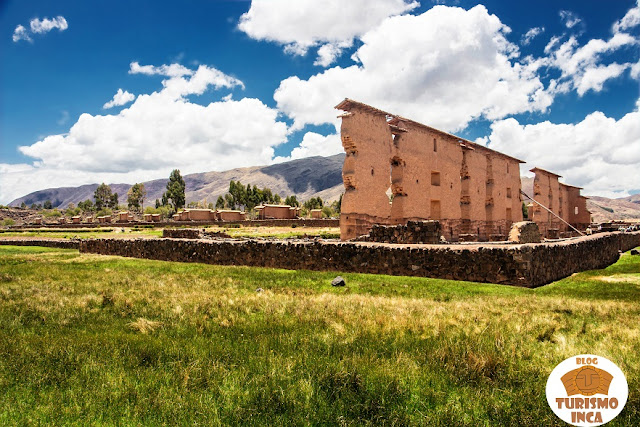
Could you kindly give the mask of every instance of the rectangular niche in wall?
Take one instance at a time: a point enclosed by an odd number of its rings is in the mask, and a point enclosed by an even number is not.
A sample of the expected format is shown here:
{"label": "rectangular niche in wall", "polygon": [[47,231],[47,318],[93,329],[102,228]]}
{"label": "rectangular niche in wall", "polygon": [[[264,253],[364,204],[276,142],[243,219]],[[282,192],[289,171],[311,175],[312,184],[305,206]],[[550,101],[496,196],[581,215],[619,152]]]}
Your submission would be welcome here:
{"label": "rectangular niche in wall", "polygon": [[431,200],[430,205],[430,218],[434,220],[438,220],[441,219],[441,212],[440,201],[438,200]]}
{"label": "rectangular niche in wall", "polygon": [[440,186],[440,172],[431,172],[431,185],[434,186]]}

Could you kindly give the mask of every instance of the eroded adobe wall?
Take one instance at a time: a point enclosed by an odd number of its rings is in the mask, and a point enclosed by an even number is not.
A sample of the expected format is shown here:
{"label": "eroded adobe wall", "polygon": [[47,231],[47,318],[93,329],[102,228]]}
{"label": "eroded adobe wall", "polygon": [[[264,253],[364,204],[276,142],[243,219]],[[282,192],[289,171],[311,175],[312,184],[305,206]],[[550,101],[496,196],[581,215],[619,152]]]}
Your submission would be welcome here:
{"label": "eroded adobe wall", "polygon": [[[448,240],[496,240],[505,239],[512,222],[521,221],[519,162],[515,159],[409,120],[394,117],[390,122],[383,112],[361,105],[350,105],[350,111],[342,116],[342,140],[346,155],[343,170],[345,193],[342,204],[341,237],[346,240],[367,234],[373,224],[403,224],[411,220],[441,220],[443,227],[443,233]],[[392,196],[391,204],[386,196],[389,192]]]}
{"label": "eroded adobe wall", "polygon": [[346,153],[343,169],[343,180],[345,188],[341,206],[341,235],[345,239],[350,239],[366,233],[373,223],[388,223],[390,216],[390,205],[387,193],[390,187],[390,164],[392,136],[384,115],[368,113],[359,111],[345,114],[342,119],[341,132],[342,145]]}
{"label": "eroded adobe wall", "polygon": [[534,181],[534,199],[550,209],[565,222],[562,221],[534,203],[532,220],[537,223],[543,236],[552,238],[557,237],[564,232],[571,232],[571,228],[567,223],[580,230],[584,230],[590,224],[591,216],[586,207],[586,198],[580,195],[580,188],[560,183],[557,175],[534,167],[535,176]]}

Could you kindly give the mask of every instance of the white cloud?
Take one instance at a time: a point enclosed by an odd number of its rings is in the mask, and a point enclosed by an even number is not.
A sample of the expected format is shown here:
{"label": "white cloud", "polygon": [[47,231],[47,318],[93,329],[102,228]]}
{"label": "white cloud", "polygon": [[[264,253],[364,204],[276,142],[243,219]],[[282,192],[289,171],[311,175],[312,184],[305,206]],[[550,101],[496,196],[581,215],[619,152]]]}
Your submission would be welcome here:
{"label": "white cloud", "polygon": [[138,182],[142,180],[167,177],[172,168],[178,168],[184,173],[218,170],[271,163],[274,155],[274,147],[286,141],[287,125],[278,119],[278,111],[267,106],[257,99],[245,98],[236,101],[229,98],[201,106],[184,98],[188,94],[198,94],[211,87],[239,87],[243,83],[211,67],[201,66],[188,77],[170,77],[163,81],[163,89],[157,92],[139,95],[131,105],[114,115],[100,115],[82,114],[66,134],[49,136],[31,145],[20,147],[22,153],[35,159],[32,165],[0,165],[2,176],[0,199],[4,203],[33,191],[45,188],[103,182]]}
{"label": "white cloud", "polygon": [[590,90],[598,91],[602,90],[604,82],[611,78],[617,77],[630,65],[614,63],[606,65],[601,64],[602,57],[623,47],[638,44],[638,40],[627,33],[615,33],[608,41],[593,39],[583,46],[579,46],[576,38],[572,36],[565,42],[560,44],[559,39],[554,38],[544,50],[550,56],[544,59],[545,65],[561,70],[561,76],[558,82],[570,81],[572,85],[562,85],[562,91],[568,91],[571,87],[575,88],[580,96]]}
{"label": "white cloud", "polygon": [[321,46],[318,50],[318,56],[313,65],[318,65],[323,67],[327,67],[337,60],[337,59],[342,53],[345,48],[351,47],[352,43],[351,42],[347,43],[328,43]]}
{"label": "white cloud", "polygon": [[15,29],[12,38],[13,42],[17,42],[21,40],[32,42],[31,34],[44,34],[49,32],[54,29],[61,31],[68,29],[68,24],[66,20],[63,16],[59,16],[50,19],[44,17],[41,21],[39,18],[35,18],[30,21],[30,29],[25,28],[23,25],[18,25]]}
{"label": "white cloud", "polygon": [[589,90],[593,90],[597,92],[601,91],[605,82],[610,79],[620,76],[631,64],[621,64],[613,63],[606,66],[597,66],[586,69],[583,74],[576,88],[577,93],[581,96]]}
{"label": "white cloud", "polygon": [[162,75],[170,77],[162,82],[164,88],[163,93],[174,98],[178,98],[193,94],[200,95],[212,85],[214,89],[239,87],[244,88],[243,82],[216,69],[205,65],[200,65],[196,71],[191,70],[179,64],[163,65],[159,67],[151,66],[141,66],[136,62],[131,62],[129,74]]}
{"label": "white cloud", "polygon": [[544,27],[536,27],[529,29],[523,36],[521,42],[524,45],[529,45],[532,40],[546,30],[545,29]]}
{"label": "white cloud", "polygon": [[116,106],[121,106],[126,104],[134,100],[136,96],[126,91],[124,91],[120,88],[119,88],[111,101],[108,102],[103,105],[103,109],[109,109]]}
{"label": "white cloud", "polygon": [[26,28],[22,25],[18,25],[15,29],[12,38],[13,42],[17,42],[21,40],[32,41],[32,40]]}
{"label": "white cloud", "polygon": [[559,13],[561,19],[567,28],[571,29],[573,27],[581,22],[581,19],[576,16],[573,12],[565,10],[561,10]]}
{"label": "white cloud", "polygon": [[640,0],[637,3],[636,7],[632,8],[627,12],[623,18],[615,23],[613,27],[613,32],[615,33],[629,29],[634,27],[640,25]]}
{"label": "white cloud", "polygon": [[[249,11],[241,16],[238,28],[254,39],[274,42],[285,46],[285,52],[296,55],[305,55],[310,47],[329,44],[336,46],[342,43],[350,45],[353,40],[379,24],[387,17],[401,14],[414,9],[420,5],[417,1],[405,0],[352,0],[348,1],[338,0],[253,0]],[[317,64],[327,63],[328,47],[322,53],[325,57],[318,59]]]}
{"label": "white cloud", "polygon": [[572,185],[584,187],[583,194],[600,195],[612,197],[624,197],[630,190],[638,189],[638,170],[637,166],[640,161],[640,112],[637,108],[618,120],[608,117],[601,112],[595,112],[590,114],[577,124],[555,124],[547,121],[530,125],[522,125],[514,118],[494,122],[491,127],[492,131],[489,139],[491,148],[527,161],[522,170],[537,166],[555,172],[563,176],[562,181]]}
{"label": "white cloud", "polygon": [[637,79],[635,80],[640,80],[640,61],[632,65],[630,74],[632,78]]}
{"label": "white cloud", "polygon": [[158,66],[148,65],[141,66],[138,62],[131,62],[130,67],[129,74],[160,75],[170,77],[179,77],[192,75],[194,71],[180,64],[176,63]]}
{"label": "white cloud", "polygon": [[314,156],[330,156],[344,152],[340,138],[337,134],[333,134],[326,136],[313,132],[307,132],[304,136],[299,146],[293,149],[290,155],[285,157],[276,157],[274,160],[275,163]]}
{"label": "white cloud", "polygon": [[63,31],[68,28],[68,24],[66,20],[63,16],[58,16],[51,19],[45,18],[41,20],[37,18],[31,19],[30,24],[31,32],[37,34],[41,34],[46,33],[54,29],[58,29],[59,31]]}
{"label": "white cloud", "polygon": [[388,18],[379,26],[361,37],[363,43],[354,56],[360,64],[345,68],[333,67],[304,80],[294,76],[282,81],[274,95],[278,108],[294,120],[293,129],[300,129],[306,124],[337,123],[336,112],[332,107],[347,97],[450,131],[462,129],[473,119],[483,116],[489,119],[498,119],[507,115],[530,111],[544,111],[553,100],[545,91],[536,71],[540,65],[528,59],[519,62],[512,59],[518,55],[516,46],[508,41],[505,35],[511,31],[494,15],[490,15],[484,6],[479,5],[467,11],[460,8],[437,6],[418,16],[406,15]]}

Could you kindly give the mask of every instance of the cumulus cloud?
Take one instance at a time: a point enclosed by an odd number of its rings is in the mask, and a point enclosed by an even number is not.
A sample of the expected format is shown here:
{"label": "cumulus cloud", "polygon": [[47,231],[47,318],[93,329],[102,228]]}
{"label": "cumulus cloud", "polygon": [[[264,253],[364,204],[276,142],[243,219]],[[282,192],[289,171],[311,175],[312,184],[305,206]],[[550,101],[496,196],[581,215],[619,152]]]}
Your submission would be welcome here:
{"label": "cumulus cloud", "polygon": [[561,71],[561,76],[557,82],[569,81],[571,85],[561,85],[561,92],[565,92],[574,87],[580,96],[590,90],[598,91],[602,90],[604,82],[609,79],[620,76],[631,64],[612,63],[607,65],[601,64],[603,56],[626,46],[637,45],[639,40],[628,34],[617,32],[609,40],[593,39],[583,46],[579,46],[577,39],[573,36],[561,44],[558,38],[553,38],[544,51],[550,55],[543,60],[547,66],[556,68]]}
{"label": "cumulus cloud", "polygon": [[527,161],[523,171],[536,166],[558,173],[563,176],[563,182],[586,188],[582,193],[614,197],[625,197],[630,190],[638,190],[637,165],[640,161],[640,112],[637,108],[617,121],[598,111],[588,115],[581,122],[574,124],[558,124],[547,121],[537,124],[523,125],[513,118],[493,122],[488,142],[491,148]]}
{"label": "cumulus cloud", "polygon": [[536,37],[545,31],[545,27],[536,27],[529,29],[523,36],[521,42],[523,45],[527,45]]}
{"label": "cumulus cloud", "polygon": [[120,88],[119,88],[111,101],[108,102],[103,105],[103,109],[109,109],[116,106],[121,106],[127,104],[135,99],[135,95],[132,94],[127,91],[124,91]]}
{"label": "cumulus cloud", "polygon": [[13,42],[17,42],[21,40],[32,41],[32,40],[27,29],[22,25],[18,25],[15,29],[12,38]]}
{"label": "cumulus cloud", "polygon": [[295,76],[283,80],[274,95],[278,108],[294,120],[293,129],[301,129],[307,124],[336,123],[336,111],[331,108],[347,96],[391,112],[409,117],[449,131],[462,129],[472,120],[479,117],[498,119],[507,115],[530,111],[544,111],[552,102],[536,73],[539,64],[527,60],[517,61],[518,53],[517,47],[505,38],[510,31],[495,15],[489,14],[483,5],[467,10],[453,7],[437,6],[418,16],[406,15],[391,17],[361,37],[362,44],[353,57],[360,63],[346,68],[332,67],[305,80]]}
{"label": "cumulus cloud", "polygon": [[581,22],[581,19],[574,14],[573,12],[566,10],[561,10],[559,13],[561,19],[567,28],[571,29],[572,28]]}
{"label": "cumulus cloud", "polygon": [[289,156],[275,158],[273,162],[280,162],[315,156],[329,156],[344,152],[340,138],[337,134],[333,134],[326,136],[313,132],[308,132],[304,135],[303,139],[298,147],[294,148]]}
{"label": "cumulus cloud", "polygon": [[160,75],[170,77],[176,77],[189,76],[194,74],[194,71],[180,64],[176,63],[158,66],[148,65],[141,65],[137,62],[131,62],[129,73],[131,74]]}
{"label": "cumulus cloud", "polygon": [[278,120],[278,111],[265,105],[259,99],[245,98],[236,101],[229,98],[203,106],[185,99],[186,95],[199,94],[210,88],[226,88],[242,86],[242,82],[211,67],[201,66],[196,70],[190,70],[189,77],[180,76],[168,77],[162,82],[163,88],[157,92],[139,95],[130,106],[113,115],[100,115],[82,114],[66,134],[48,136],[31,145],[19,147],[19,151],[35,160],[31,165],[0,165],[2,176],[0,198],[4,203],[35,190],[52,187],[102,182],[138,182],[142,180],[166,177],[172,169],[178,168],[184,173],[218,170],[271,163],[275,147],[287,140],[287,124]]}
{"label": "cumulus cloud", "polygon": [[129,74],[161,75],[171,77],[162,82],[164,87],[163,94],[174,98],[178,98],[193,94],[200,95],[212,85],[214,89],[239,87],[244,88],[243,82],[216,69],[205,65],[200,65],[195,71],[187,68],[179,64],[163,65],[159,67],[151,66],[140,66],[138,62],[132,62],[130,66]]}
{"label": "cumulus cloud", "polygon": [[30,21],[29,30],[22,25],[18,25],[15,29],[12,38],[13,42],[17,42],[23,40],[31,42],[32,41],[31,34],[44,34],[56,29],[63,31],[68,28],[68,24],[66,20],[63,16],[59,16],[50,19],[48,18],[42,18],[44,19],[35,18]]}
{"label": "cumulus cloud", "polygon": [[45,18],[41,20],[37,18],[31,20],[30,23],[31,32],[35,34],[41,34],[46,33],[54,29],[58,29],[59,31],[63,31],[68,28],[68,24],[66,20],[63,16],[58,16],[51,19]]}
{"label": "cumulus cloud", "polygon": [[249,11],[241,16],[238,28],[253,39],[270,41],[283,45],[286,53],[304,56],[311,47],[323,45],[321,56],[316,62],[317,65],[329,64],[334,61],[343,48],[337,49],[342,45],[350,46],[354,38],[360,36],[383,21],[387,17],[401,14],[414,9],[420,5],[417,1],[403,0],[378,0],[374,2],[367,0],[351,0],[347,2],[340,0],[253,0]]}
{"label": "cumulus cloud", "polygon": [[640,25],[640,0],[637,3],[636,7],[630,9],[621,20],[618,21],[614,24],[613,29],[614,33],[620,32],[634,27]]}
{"label": "cumulus cloud", "polygon": [[342,53],[345,48],[350,48],[353,42],[349,42],[345,43],[329,43],[322,46],[318,50],[318,56],[313,65],[318,65],[323,67],[327,67],[336,61],[337,59]]}

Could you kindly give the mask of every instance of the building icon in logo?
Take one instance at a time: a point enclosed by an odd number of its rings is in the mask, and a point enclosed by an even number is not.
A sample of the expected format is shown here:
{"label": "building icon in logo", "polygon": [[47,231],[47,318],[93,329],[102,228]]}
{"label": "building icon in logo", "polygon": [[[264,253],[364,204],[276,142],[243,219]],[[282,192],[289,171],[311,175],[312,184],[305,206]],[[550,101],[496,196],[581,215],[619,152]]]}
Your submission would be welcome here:
{"label": "building icon in logo", "polygon": [[613,376],[606,371],[590,365],[587,365],[570,371],[560,378],[564,386],[568,396],[580,394],[586,396],[592,396],[596,394],[602,394],[607,395]]}

